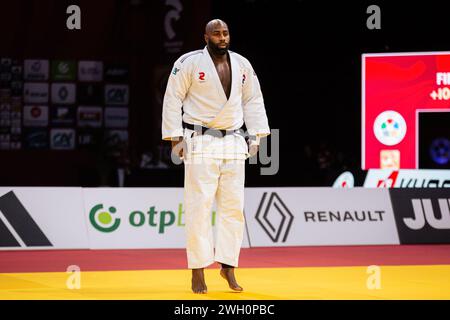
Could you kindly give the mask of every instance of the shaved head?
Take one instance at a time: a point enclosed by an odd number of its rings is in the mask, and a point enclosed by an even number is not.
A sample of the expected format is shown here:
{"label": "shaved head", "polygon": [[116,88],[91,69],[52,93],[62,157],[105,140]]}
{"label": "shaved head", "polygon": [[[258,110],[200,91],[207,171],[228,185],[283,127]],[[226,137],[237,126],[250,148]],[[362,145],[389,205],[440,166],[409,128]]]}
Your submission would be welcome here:
{"label": "shaved head", "polygon": [[216,29],[217,29],[221,27],[225,27],[228,31],[228,27],[227,24],[223,21],[219,19],[213,19],[206,24],[205,29],[205,34],[211,34],[215,28]]}
{"label": "shaved head", "polygon": [[227,24],[223,21],[219,19],[213,19],[206,24],[205,29],[205,33],[204,35],[205,41],[210,52],[218,56],[222,56],[227,54],[230,42],[230,37],[228,28]]}

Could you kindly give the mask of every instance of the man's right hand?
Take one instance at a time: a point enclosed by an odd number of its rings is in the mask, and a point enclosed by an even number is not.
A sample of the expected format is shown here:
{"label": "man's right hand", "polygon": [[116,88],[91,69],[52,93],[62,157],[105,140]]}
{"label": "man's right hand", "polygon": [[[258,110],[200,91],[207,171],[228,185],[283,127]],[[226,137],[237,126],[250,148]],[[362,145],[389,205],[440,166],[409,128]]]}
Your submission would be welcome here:
{"label": "man's right hand", "polygon": [[181,138],[177,141],[171,141],[172,145],[172,153],[173,153],[178,156],[178,157],[183,158],[184,154],[184,141],[182,137],[179,137]]}

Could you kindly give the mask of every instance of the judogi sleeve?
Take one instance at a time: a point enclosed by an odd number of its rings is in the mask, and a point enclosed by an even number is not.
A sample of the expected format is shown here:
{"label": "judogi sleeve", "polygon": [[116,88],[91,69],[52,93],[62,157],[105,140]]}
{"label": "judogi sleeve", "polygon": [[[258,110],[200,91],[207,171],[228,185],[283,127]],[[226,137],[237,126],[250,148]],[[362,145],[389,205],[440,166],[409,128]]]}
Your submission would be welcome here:
{"label": "judogi sleeve", "polygon": [[185,60],[183,64],[180,62],[181,58],[175,62],[168,80],[163,102],[162,121],[162,140],[173,140],[176,138],[183,136],[182,117],[182,110],[183,102],[187,94],[191,84],[190,69],[189,64]]}
{"label": "judogi sleeve", "polygon": [[255,72],[249,62],[246,61],[246,68],[244,85],[243,86],[242,97],[244,120],[249,135],[255,135],[257,138],[257,142],[259,145],[259,139],[269,135],[270,131],[262,94],[259,81]]}

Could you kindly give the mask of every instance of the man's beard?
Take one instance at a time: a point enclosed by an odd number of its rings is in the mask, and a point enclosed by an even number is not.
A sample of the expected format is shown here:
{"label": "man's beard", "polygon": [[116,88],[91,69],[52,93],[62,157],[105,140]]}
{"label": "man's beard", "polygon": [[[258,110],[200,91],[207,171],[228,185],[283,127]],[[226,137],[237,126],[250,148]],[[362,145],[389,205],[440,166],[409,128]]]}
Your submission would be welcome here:
{"label": "man's beard", "polygon": [[229,44],[227,44],[225,48],[221,48],[217,46],[219,45],[214,44],[212,41],[208,41],[208,47],[212,52],[213,54],[221,56],[226,54],[228,52]]}

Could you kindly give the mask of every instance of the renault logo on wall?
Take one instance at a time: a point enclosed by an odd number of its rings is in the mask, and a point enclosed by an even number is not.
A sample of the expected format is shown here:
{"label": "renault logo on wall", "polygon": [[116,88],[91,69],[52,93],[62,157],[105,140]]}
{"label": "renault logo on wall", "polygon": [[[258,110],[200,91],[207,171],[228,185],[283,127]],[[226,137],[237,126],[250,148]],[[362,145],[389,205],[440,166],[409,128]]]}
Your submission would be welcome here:
{"label": "renault logo on wall", "polygon": [[255,218],[273,242],[278,242],[281,238],[281,242],[285,242],[288,236],[294,217],[287,207],[283,202],[276,192],[271,192],[269,197],[265,191],[258,208]]}
{"label": "renault logo on wall", "polygon": [[24,247],[53,246],[52,244],[39,227],[26,209],[14,193],[13,191],[12,191],[0,196],[0,247]]}

